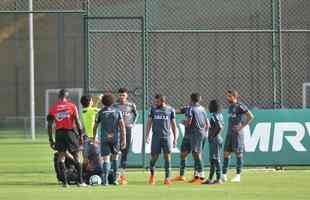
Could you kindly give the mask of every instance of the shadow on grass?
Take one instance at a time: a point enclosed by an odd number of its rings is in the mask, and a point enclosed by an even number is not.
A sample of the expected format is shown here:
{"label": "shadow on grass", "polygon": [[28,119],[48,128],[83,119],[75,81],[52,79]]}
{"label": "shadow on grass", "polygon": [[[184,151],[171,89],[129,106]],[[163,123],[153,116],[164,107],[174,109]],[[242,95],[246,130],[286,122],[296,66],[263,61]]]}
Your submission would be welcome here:
{"label": "shadow on grass", "polygon": [[44,186],[42,187],[49,186],[55,186],[60,185],[56,182],[44,182],[28,181],[9,181],[7,182],[0,182],[0,186]]}

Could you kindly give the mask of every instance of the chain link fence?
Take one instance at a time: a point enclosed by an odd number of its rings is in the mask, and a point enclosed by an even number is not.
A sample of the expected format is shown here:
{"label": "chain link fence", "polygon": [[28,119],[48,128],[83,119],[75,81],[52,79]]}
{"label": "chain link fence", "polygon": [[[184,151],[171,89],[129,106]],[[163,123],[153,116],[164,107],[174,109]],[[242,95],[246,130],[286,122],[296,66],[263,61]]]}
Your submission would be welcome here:
{"label": "chain link fence", "polygon": [[[90,62],[90,89],[106,88],[101,85],[111,82],[110,87],[128,86],[130,88],[138,87],[137,81],[145,86],[148,103],[157,92],[168,96],[170,105],[179,106],[188,101],[191,92],[200,92],[203,96],[205,105],[210,99],[218,98],[225,105],[225,91],[231,87],[239,90],[242,100],[251,107],[262,108],[302,108],[302,84],[309,81],[309,39],[310,3],[306,0],[294,0],[290,1],[278,0],[238,0],[234,1],[220,0],[216,1],[210,0],[142,0],[128,1],[97,0],[89,2],[89,16],[96,17],[128,17],[127,26],[122,25],[122,32],[137,31],[130,26],[130,17],[144,17],[145,33],[145,50],[136,37],[130,37],[131,33],[123,33],[110,27],[102,29],[111,31],[101,35],[90,33],[90,42],[95,45],[90,46],[90,58],[97,63]],[[129,63],[136,66],[135,70],[146,77],[146,81],[142,83],[143,77],[133,77],[132,71],[123,67]],[[138,63],[140,55],[144,50],[145,63]],[[132,95],[135,101],[141,102],[141,97]],[[118,26],[121,21],[116,20],[114,25]],[[100,39],[103,44],[97,44]],[[114,66],[111,72],[110,66]]]}

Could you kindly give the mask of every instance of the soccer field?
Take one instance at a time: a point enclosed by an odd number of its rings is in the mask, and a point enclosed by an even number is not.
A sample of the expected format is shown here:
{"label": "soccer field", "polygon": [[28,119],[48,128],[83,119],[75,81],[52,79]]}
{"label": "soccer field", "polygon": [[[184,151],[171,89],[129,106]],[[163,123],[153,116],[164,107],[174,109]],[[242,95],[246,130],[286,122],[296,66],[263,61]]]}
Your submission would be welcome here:
{"label": "soccer field", "polygon": [[[309,199],[310,195],[310,170],[304,170],[271,171],[255,170],[246,170],[243,175],[242,179],[242,183],[229,183],[222,185],[206,186],[208,185],[193,185],[189,183],[174,183],[170,186],[162,185],[163,173],[158,171],[157,176],[157,182],[155,186],[146,185],[148,172],[143,169],[130,170],[128,174],[129,185],[123,186],[111,186],[107,188],[99,187],[78,188],[72,185],[70,188],[63,188],[58,185],[52,167],[52,153],[48,147],[48,143],[44,140],[33,142],[16,139],[0,139],[0,200],[26,200],[43,199],[47,200],[64,199],[83,199],[87,200],[110,199],[124,199],[128,200],[145,199],[149,200],[172,199],[210,199],[215,200],[219,199],[258,200],[266,200],[273,199],[286,200]],[[173,174],[177,175],[177,170],[173,170]],[[188,172],[188,180],[192,172]]]}

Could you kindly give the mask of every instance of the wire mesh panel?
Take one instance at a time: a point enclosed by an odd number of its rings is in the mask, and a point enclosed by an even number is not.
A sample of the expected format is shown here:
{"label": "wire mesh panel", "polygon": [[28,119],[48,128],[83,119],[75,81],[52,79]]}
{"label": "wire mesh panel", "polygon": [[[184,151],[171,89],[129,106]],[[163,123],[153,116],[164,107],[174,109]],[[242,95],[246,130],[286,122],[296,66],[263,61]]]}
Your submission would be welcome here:
{"label": "wire mesh panel", "polygon": [[150,70],[149,75],[149,87],[150,95],[154,96],[157,93],[162,93],[168,96],[170,104],[175,106],[179,106],[187,102],[191,93],[196,92],[201,93],[205,100],[218,99],[225,99],[224,96],[227,89],[234,88],[239,90],[244,101],[250,105],[262,108],[269,108],[272,104],[273,89],[272,86],[272,57],[271,48],[268,46],[271,42],[271,34],[267,33],[207,33],[150,33],[150,38],[149,42],[150,46],[149,63]]}
{"label": "wire mesh panel", "polygon": [[309,13],[310,7],[310,1],[308,0],[281,0],[281,18],[282,28],[285,29],[310,29],[310,11]]}
{"label": "wire mesh panel", "polygon": [[140,17],[144,16],[144,10],[145,0],[92,0],[90,1],[89,2],[89,16],[92,17],[97,17],[95,16],[104,17]]}
{"label": "wire mesh panel", "polygon": [[130,92],[130,99],[137,104],[138,109],[142,109],[143,95],[143,80],[142,39],[143,35],[141,30],[142,26],[142,19],[102,19],[89,19],[89,68],[89,86],[90,91],[111,91],[115,92],[119,87],[127,87]]}
{"label": "wire mesh panel", "polygon": [[282,66],[283,76],[282,80],[283,84],[283,92],[284,106],[288,108],[302,108],[302,87],[304,82],[310,82],[310,32],[287,32],[282,34],[282,59],[283,61]]}
{"label": "wire mesh panel", "polygon": [[269,18],[272,16],[271,1],[269,0],[235,0],[231,1],[225,0],[190,0],[192,1],[184,0],[148,0],[149,17],[150,29],[155,30],[169,30],[173,29],[200,30],[208,30],[212,29],[216,30],[225,29],[271,29],[272,25],[272,20]]}
{"label": "wire mesh panel", "polygon": [[[84,8],[84,6],[87,1],[88,0],[33,0],[33,10],[36,11],[65,11],[72,10],[70,11],[76,10],[76,11],[85,9]],[[3,11],[28,11],[29,9],[29,0],[1,0],[0,3],[0,10]]]}

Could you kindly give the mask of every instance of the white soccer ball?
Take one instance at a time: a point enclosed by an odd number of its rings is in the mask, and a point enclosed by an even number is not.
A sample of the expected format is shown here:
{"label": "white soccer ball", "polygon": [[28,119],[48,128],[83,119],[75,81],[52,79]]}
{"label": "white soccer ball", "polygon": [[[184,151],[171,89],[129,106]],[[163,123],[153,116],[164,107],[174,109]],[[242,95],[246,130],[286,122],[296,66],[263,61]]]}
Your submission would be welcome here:
{"label": "white soccer ball", "polygon": [[100,176],[96,175],[92,175],[89,179],[89,184],[93,186],[97,185],[101,185],[102,181]]}

